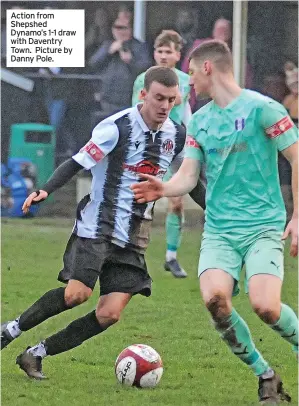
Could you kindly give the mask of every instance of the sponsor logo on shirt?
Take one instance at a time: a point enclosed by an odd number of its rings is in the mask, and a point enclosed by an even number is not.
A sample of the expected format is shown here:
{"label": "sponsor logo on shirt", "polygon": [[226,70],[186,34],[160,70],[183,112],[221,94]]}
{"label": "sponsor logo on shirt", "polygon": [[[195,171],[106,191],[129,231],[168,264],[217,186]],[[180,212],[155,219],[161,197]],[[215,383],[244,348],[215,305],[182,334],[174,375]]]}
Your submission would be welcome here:
{"label": "sponsor logo on shirt", "polygon": [[290,118],[291,117],[287,116],[283,118],[276,123],[269,127],[265,130],[267,136],[272,139],[277,137],[279,136],[290,129],[294,126],[294,124]]}
{"label": "sponsor logo on shirt", "polygon": [[166,155],[172,155],[174,147],[173,141],[170,139],[166,139],[162,144],[161,148],[161,152]]}
{"label": "sponsor logo on shirt", "polygon": [[189,147],[197,148],[198,149],[200,148],[199,145],[195,139],[190,136],[187,136],[186,142],[186,146]]}
{"label": "sponsor logo on shirt", "polygon": [[86,151],[95,162],[99,162],[100,160],[104,158],[104,156],[105,156],[103,152],[96,144],[91,141],[90,141],[79,151],[81,152]]}
{"label": "sponsor logo on shirt", "polygon": [[235,127],[236,131],[240,131],[244,129],[245,125],[245,119],[243,118],[239,118],[235,120]]}
{"label": "sponsor logo on shirt", "polygon": [[243,143],[235,144],[234,144],[231,146],[223,148],[212,148],[207,151],[207,154],[210,154],[217,153],[223,156],[223,155],[227,154],[228,155],[239,152],[243,152],[247,150],[247,143],[245,142],[241,142]]}
{"label": "sponsor logo on shirt", "polygon": [[161,177],[165,175],[166,171],[166,170],[161,168],[159,165],[155,165],[151,162],[147,160],[142,160],[142,161],[138,163],[135,165],[129,165],[125,163],[123,164],[123,168],[135,173],[139,174],[139,173],[152,175]]}

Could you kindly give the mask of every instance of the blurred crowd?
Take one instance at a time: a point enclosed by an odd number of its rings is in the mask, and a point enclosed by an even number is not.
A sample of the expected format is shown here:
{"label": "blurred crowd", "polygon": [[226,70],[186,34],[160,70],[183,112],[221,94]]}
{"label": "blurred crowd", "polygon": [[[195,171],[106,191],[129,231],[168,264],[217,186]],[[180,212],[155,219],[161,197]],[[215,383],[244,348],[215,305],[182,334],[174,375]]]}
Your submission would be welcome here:
{"label": "blurred crowd", "polygon": [[[42,79],[36,81],[38,104],[35,99],[31,117],[28,117],[28,121],[48,122],[56,128],[57,142],[57,154],[63,158],[69,156],[84,144],[89,137],[91,128],[98,122],[113,113],[121,110],[131,105],[133,84],[138,75],[154,64],[152,42],[143,42],[133,37],[133,25],[134,19],[133,10],[122,2],[109,14],[108,9],[103,6],[97,8],[86,25],[86,35],[85,39],[86,53],[86,61],[85,68],[69,68],[15,69],[18,72],[28,76],[28,71],[33,72]],[[285,64],[281,69],[264,76],[262,81],[257,84],[255,79],[258,75],[249,54],[246,70],[246,87],[259,90],[284,104],[294,120],[298,120],[298,71],[296,66],[293,62],[286,59]],[[200,32],[195,14],[189,9],[180,9],[171,27],[166,26],[177,31],[182,38],[183,46],[177,68],[188,73],[188,55],[192,49],[208,39],[214,38],[223,40],[232,48],[232,24],[230,20],[220,15],[214,21],[209,35],[202,38],[198,33]],[[95,80],[86,80],[71,82],[67,80],[54,80],[58,75],[72,73],[94,75],[101,76]],[[2,31],[1,63],[5,68],[6,48],[5,40],[6,34],[6,25],[3,19]],[[190,104],[193,112],[208,101],[195,98],[195,93],[191,91],[190,98]],[[28,8],[24,2],[15,6],[11,3],[10,8]],[[55,8],[55,2],[46,2],[45,9]]]}

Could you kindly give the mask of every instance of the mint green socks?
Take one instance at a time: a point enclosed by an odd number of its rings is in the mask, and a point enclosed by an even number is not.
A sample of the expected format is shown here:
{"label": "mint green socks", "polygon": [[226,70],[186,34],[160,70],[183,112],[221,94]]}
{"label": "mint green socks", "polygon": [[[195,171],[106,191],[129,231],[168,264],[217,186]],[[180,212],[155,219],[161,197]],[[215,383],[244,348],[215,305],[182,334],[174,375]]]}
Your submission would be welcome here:
{"label": "mint green socks", "polygon": [[281,312],[279,320],[275,324],[270,326],[273,330],[279,332],[280,336],[293,345],[293,350],[298,354],[298,319],[294,311],[288,306],[284,304],[281,304]]}
{"label": "mint green socks", "polygon": [[242,361],[250,367],[257,376],[262,375],[270,369],[268,364],[256,348],[253,341],[248,327],[245,321],[241,318],[237,312],[233,308],[231,315],[219,322],[215,323],[216,328],[225,342],[236,356]]}
{"label": "mint green socks", "polygon": [[168,213],[166,219],[166,232],[167,252],[167,256],[166,260],[168,261],[172,259],[176,258],[176,252],[180,245],[181,241],[182,226],[183,220],[182,222],[182,217],[173,213]]}

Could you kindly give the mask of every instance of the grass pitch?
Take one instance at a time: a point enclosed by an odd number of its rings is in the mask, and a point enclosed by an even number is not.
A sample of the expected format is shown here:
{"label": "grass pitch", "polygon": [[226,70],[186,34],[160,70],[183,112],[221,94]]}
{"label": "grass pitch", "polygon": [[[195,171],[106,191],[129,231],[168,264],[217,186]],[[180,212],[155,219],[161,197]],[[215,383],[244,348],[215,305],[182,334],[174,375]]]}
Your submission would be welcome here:
{"label": "grass pitch", "polygon": [[[231,354],[212,327],[208,314],[200,299],[196,273],[200,240],[199,231],[186,229],[178,258],[190,276],[184,280],[177,280],[163,270],[164,253],[165,249],[164,230],[153,231],[152,240],[147,255],[148,266],[153,280],[153,293],[151,298],[135,297],[127,307],[119,324],[99,336],[85,342],[82,346],[55,357],[49,357],[44,360],[44,371],[49,379],[41,382],[29,380],[15,364],[15,357],[29,345],[33,345],[67,325],[71,321],[85,314],[95,307],[98,296],[97,288],[91,300],[79,307],[52,318],[23,335],[2,352],[2,406],[59,406],[63,405],[80,406],[118,405],[133,406],[167,405],[188,406],[241,406],[257,405],[257,380],[247,367]],[[72,226],[69,221],[36,219],[32,220],[5,220],[2,225],[2,321],[9,320],[18,315],[48,290],[60,286],[56,279],[62,264],[62,255]],[[286,388],[292,396],[292,405],[298,404],[297,387],[297,365],[290,346],[258,319],[251,310],[244,289],[234,301],[234,305],[248,323],[257,346],[264,356],[282,377]],[[150,391],[123,387],[117,383],[114,374],[114,362],[120,352],[127,346],[134,343],[143,343],[152,346],[160,353],[164,363],[164,374],[158,387]],[[287,246],[283,301],[297,309],[297,262],[289,257]]]}

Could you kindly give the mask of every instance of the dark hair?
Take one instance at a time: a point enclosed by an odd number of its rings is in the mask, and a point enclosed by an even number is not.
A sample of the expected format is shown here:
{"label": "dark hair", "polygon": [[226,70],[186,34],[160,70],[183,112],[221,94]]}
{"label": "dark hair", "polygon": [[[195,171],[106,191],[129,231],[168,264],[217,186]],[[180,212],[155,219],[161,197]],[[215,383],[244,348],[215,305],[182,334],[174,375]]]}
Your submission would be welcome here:
{"label": "dark hair", "polygon": [[203,43],[196,48],[192,51],[189,57],[189,62],[191,59],[202,62],[206,59],[209,59],[215,64],[219,71],[226,72],[233,69],[233,64],[232,55],[228,46],[225,42],[218,40],[210,40]]}
{"label": "dark hair", "polygon": [[144,83],[144,88],[148,91],[150,87],[153,82],[157,82],[167,87],[173,87],[178,86],[178,79],[177,75],[171,68],[158,66],[155,66],[148,69],[145,74]]}
{"label": "dark hair", "polygon": [[173,43],[176,51],[181,51],[183,45],[183,41],[182,38],[176,31],[172,30],[163,30],[157,37],[155,41],[154,46],[155,49],[162,46],[171,46],[171,43]]}

